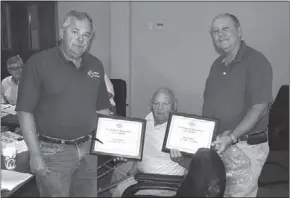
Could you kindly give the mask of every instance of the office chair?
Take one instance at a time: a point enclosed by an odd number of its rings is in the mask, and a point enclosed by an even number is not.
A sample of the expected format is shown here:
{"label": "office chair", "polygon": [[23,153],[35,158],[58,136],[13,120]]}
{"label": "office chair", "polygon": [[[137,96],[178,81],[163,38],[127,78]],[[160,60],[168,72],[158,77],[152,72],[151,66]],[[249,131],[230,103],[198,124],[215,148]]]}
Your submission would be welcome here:
{"label": "office chair", "polygon": [[168,190],[176,192],[176,197],[223,197],[225,189],[226,181],[226,176],[224,164],[219,156],[215,151],[207,149],[199,149],[193,157],[190,164],[188,169],[188,173],[184,176],[163,175],[157,174],[152,174],[138,173],[133,177],[138,183],[129,187],[123,192],[122,197],[150,197],[147,195],[136,195],[137,192],[143,190]]}
{"label": "office chair", "polygon": [[126,115],[126,108],[128,105],[127,103],[126,105],[127,95],[127,88],[126,81],[122,79],[110,79],[113,85],[115,94],[114,99],[114,100],[116,104],[116,115],[123,116],[125,117]]}
{"label": "office chair", "polygon": [[270,109],[269,116],[269,123],[268,127],[269,131],[269,142],[270,150],[288,150],[289,152],[289,85],[282,85],[279,90],[277,95]]}
{"label": "office chair", "polygon": [[[289,171],[289,165],[287,166],[283,164],[278,160],[272,157],[278,157],[273,155],[281,154],[280,155],[284,154],[288,156],[289,152],[289,85],[282,85],[279,90],[277,95],[270,109],[269,114],[269,120],[268,131],[270,152],[267,160],[263,168],[262,173],[259,179],[259,186],[263,186],[284,183],[289,183],[289,177],[288,179]],[[273,178],[272,177],[270,181],[262,176],[266,175],[265,171],[271,166],[271,168],[276,168],[276,172],[284,171],[288,178],[280,180]]]}

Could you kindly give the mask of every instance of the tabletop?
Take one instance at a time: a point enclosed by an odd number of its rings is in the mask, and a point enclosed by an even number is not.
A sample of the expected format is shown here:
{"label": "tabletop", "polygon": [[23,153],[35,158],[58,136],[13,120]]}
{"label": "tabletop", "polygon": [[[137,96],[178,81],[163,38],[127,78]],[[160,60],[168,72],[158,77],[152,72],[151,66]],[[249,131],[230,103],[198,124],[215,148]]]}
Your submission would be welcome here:
{"label": "tabletop", "polygon": [[[26,173],[31,173],[30,169],[29,160],[29,152],[27,151],[23,151],[25,152],[18,153],[16,157],[16,166],[15,171]],[[1,193],[1,197],[8,197],[10,196],[22,187],[27,183],[35,177],[31,177],[31,178],[20,185],[11,191],[6,190],[2,190]],[[5,166],[3,157],[1,154],[1,169],[6,169]]]}

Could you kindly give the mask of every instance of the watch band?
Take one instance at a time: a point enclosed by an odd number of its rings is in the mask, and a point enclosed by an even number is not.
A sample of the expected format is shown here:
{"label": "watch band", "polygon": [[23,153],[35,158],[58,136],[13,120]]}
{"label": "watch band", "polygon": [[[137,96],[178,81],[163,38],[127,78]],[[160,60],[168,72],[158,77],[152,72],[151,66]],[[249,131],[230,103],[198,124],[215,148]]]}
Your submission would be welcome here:
{"label": "watch band", "polygon": [[232,141],[232,144],[236,144],[238,141],[237,137],[235,135],[231,134],[229,135]]}

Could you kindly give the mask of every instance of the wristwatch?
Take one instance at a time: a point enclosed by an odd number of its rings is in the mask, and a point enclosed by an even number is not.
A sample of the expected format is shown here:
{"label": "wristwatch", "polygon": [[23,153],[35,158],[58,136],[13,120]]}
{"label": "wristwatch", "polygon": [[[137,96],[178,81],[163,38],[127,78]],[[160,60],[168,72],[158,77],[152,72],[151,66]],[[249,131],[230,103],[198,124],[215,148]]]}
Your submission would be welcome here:
{"label": "wristwatch", "polygon": [[232,141],[232,144],[236,144],[238,141],[237,137],[235,135],[231,134],[229,135]]}

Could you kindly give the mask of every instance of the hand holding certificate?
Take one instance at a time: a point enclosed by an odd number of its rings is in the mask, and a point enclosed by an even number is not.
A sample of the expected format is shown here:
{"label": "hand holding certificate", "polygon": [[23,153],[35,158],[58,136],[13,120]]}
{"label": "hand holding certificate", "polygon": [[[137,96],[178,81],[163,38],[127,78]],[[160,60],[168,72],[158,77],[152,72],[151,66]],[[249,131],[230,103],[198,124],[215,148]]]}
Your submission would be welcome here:
{"label": "hand holding certificate", "polygon": [[130,118],[125,117],[113,116],[98,115],[97,120],[97,129],[93,135],[93,139],[91,147],[91,154],[98,154],[115,156],[140,160],[142,159],[143,148],[145,131],[145,127],[146,121],[142,119]]}
{"label": "hand holding certificate", "polygon": [[200,148],[210,148],[212,140],[213,135],[216,129],[217,129],[217,125],[218,121],[214,119],[183,113],[175,113],[170,115],[163,144],[162,151],[167,152],[171,149],[175,149],[189,154],[193,154]]}

